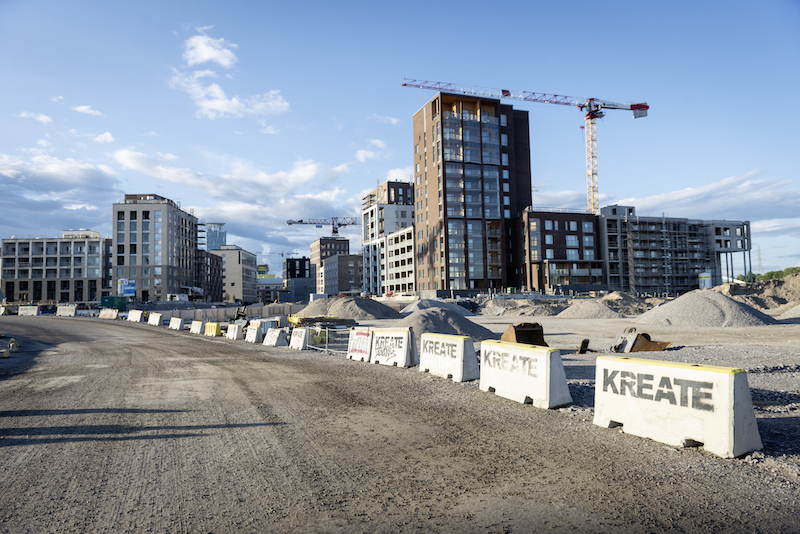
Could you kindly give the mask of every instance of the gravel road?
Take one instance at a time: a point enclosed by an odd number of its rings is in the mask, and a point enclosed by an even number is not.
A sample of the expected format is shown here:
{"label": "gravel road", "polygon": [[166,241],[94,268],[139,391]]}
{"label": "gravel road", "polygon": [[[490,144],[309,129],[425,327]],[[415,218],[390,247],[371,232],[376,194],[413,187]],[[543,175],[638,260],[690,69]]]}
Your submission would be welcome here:
{"label": "gravel road", "polygon": [[[575,405],[557,410],[541,410],[479,391],[477,382],[457,384],[411,370],[348,361],[339,355],[262,346],[119,321],[94,319],[0,316],[0,332],[19,341],[21,350],[0,362],[0,530],[7,532],[594,532],[797,532],[800,528],[800,342],[798,325],[782,325],[709,334],[648,329],[654,340],[671,340],[679,346],[658,356],[748,367],[765,451],[741,459],[723,460],[700,449],[679,449],[592,425],[593,356],[563,352]],[[550,319],[543,321],[547,342],[560,348],[573,346],[586,336],[593,347],[608,347],[625,320],[586,321]],[[480,322],[501,332],[512,319]]]}

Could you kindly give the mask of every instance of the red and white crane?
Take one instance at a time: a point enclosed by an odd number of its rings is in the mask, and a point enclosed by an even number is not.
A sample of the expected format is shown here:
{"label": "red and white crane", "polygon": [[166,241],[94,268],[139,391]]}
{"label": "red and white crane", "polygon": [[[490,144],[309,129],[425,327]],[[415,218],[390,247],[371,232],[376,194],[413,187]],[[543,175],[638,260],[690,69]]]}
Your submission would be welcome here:
{"label": "red and white crane", "polygon": [[403,86],[434,90],[443,92],[499,99],[503,98],[534,102],[571,106],[575,106],[585,113],[586,164],[587,176],[587,201],[588,209],[591,213],[599,214],[597,163],[597,146],[596,119],[604,117],[604,109],[612,109],[633,110],[633,118],[646,117],[649,107],[648,103],[621,104],[594,98],[583,98],[552,94],[482,87],[404,78]]}

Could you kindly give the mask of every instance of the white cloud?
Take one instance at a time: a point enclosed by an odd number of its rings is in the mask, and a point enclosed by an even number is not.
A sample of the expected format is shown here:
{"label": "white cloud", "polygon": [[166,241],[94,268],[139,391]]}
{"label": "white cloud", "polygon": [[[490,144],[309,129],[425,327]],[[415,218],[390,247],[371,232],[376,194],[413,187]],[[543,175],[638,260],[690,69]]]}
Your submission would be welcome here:
{"label": "white cloud", "polygon": [[178,157],[170,153],[165,153],[157,152],[157,155],[163,159],[168,160],[174,160]]}
{"label": "white cloud", "polygon": [[260,127],[260,132],[264,134],[274,135],[279,133],[278,129],[272,125],[268,125],[264,119],[260,119],[258,123]]}
{"label": "white cloud", "polygon": [[216,181],[209,178],[200,173],[194,172],[188,169],[175,167],[163,164],[161,161],[150,158],[144,154],[127,149],[121,149],[113,154],[114,159],[126,168],[140,171],[150,176],[195,189],[204,190],[214,195],[218,190]]}
{"label": "white cloud", "polygon": [[231,49],[238,48],[238,45],[226,42],[223,38],[218,39],[214,39],[206,35],[197,35],[188,39],[184,44],[185,51],[183,56],[188,66],[191,66],[208,62],[214,62],[226,68],[230,68],[237,62],[237,58]]}
{"label": "white cloud", "polygon": [[413,167],[405,167],[401,168],[392,169],[387,172],[385,177],[387,181],[398,181],[409,182],[413,180]]}
{"label": "white cloud", "polygon": [[62,103],[64,101],[64,97],[62,96],[56,96],[52,98],[51,97],[51,101],[58,103]]}
{"label": "white cloud", "polygon": [[46,115],[39,113],[22,112],[17,117],[24,118],[30,118],[35,120],[43,124],[48,124],[52,122],[52,118]]}
{"label": "white cloud", "polygon": [[375,152],[362,149],[357,151],[355,156],[357,160],[361,162],[365,162],[369,159],[373,159],[379,157],[379,154]]}
{"label": "white cloud", "polygon": [[248,98],[241,98],[237,96],[229,98],[217,83],[205,85],[202,80],[208,77],[216,77],[216,73],[208,70],[193,72],[190,76],[176,71],[170,83],[170,87],[180,89],[186,92],[194,102],[198,109],[195,114],[199,118],[217,119],[231,116],[242,117],[247,114],[264,115],[284,112],[289,110],[289,103],[281,96],[280,91],[275,90]]}
{"label": "white cloud", "polygon": [[71,204],[67,205],[64,205],[63,208],[69,210],[75,210],[84,209],[94,211],[92,210],[96,210],[100,209],[97,206],[85,204]]}
{"label": "white cloud", "polygon": [[95,116],[100,116],[103,114],[96,110],[91,109],[91,106],[87,105],[80,106],[75,106],[71,108],[73,110],[77,112]]}
{"label": "white cloud", "polygon": [[374,120],[381,123],[387,123],[393,126],[395,126],[401,122],[401,119],[392,117],[385,116],[381,116],[374,114],[368,117],[369,119]]}
{"label": "white cloud", "polygon": [[52,145],[49,141],[45,140],[38,140],[37,143],[38,146],[42,148],[48,148],[52,146]]}
{"label": "white cloud", "polygon": [[115,141],[114,137],[109,133],[111,132],[105,132],[105,133],[98,135],[93,138],[94,141],[98,143],[111,143]]}
{"label": "white cloud", "polygon": [[386,143],[384,141],[376,139],[373,139],[368,142],[371,144],[379,148],[379,149],[383,149],[386,147]]}

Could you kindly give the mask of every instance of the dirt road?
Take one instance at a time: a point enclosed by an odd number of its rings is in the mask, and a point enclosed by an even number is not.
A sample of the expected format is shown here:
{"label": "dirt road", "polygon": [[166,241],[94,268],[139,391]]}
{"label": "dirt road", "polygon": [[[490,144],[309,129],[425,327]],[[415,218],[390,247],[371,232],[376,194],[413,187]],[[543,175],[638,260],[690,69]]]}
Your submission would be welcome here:
{"label": "dirt road", "polygon": [[797,532],[800,527],[800,481],[795,474],[762,463],[721,459],[697,449],[679,449],[594,426],[586,406],[545,411],[480,392],[476,383],[457,384],[411,370],[352,362],[335,355],[270,348],[237,341],[207,338],[140,324],[86,319],[0,316],[0,332],[18,339],[22,350],[0,363],[0,531],[11,532],[593,532]]}

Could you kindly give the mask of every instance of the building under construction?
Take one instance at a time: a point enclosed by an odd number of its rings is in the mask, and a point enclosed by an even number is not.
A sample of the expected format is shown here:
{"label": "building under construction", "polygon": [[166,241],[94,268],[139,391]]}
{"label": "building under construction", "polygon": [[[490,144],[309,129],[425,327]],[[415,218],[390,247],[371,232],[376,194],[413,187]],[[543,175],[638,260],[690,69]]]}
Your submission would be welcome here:
{"label": "building under construction", "polygon": [[602,208],[599,223],[601,236],[602,256],[609,289],[648,294],[681,294],[698,288],[698,279],[701,273],[708,273],[714,286],[730,280],[734,271],[734,263],[739,255],[743,272],[750,272],[752,268],[750,253],[751,247],[750,221],[700,220],[683,218],[638,216],[632,206],[613,205]]}

